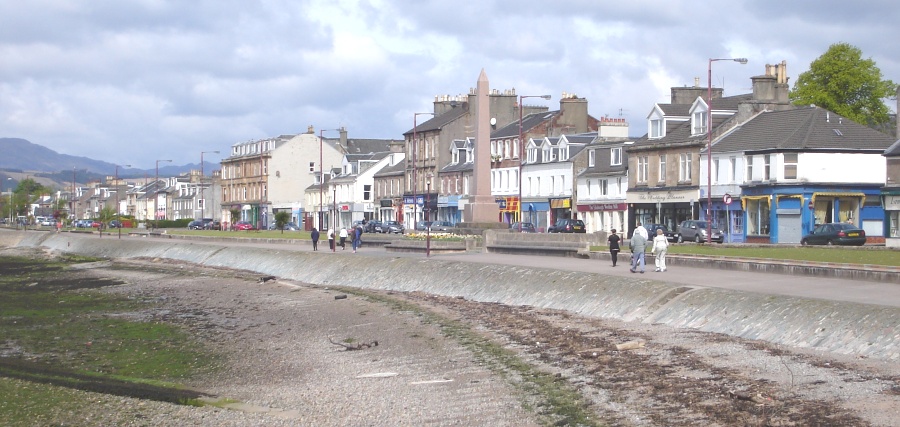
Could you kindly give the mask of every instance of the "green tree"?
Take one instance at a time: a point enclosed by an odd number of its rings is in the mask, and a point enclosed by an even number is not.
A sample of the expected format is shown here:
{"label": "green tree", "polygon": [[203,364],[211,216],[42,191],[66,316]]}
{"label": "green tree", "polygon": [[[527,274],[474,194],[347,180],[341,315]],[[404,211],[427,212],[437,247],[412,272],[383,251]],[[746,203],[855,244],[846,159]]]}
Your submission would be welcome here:
{"label": "green tree", "polygon": [[116,218],[116,213],[114,208],[110,207],[105,207],[99,211],[98,216],[98,220],[101,224],[101,229],[105,228],[108,223],[112,220]]}
{"label": "green tree", "polygon": [[847,43],[838,43],[830,46],[824,54],[812,62],[809,70],[799,75],[789,97],[795,105],[807,105],[814,104],[844,116],[858,123],[873,127],[884,125],[890,121],[889,109],[882,100],[895,95],[896,86],[891,80],[883,80],[881,71],[872,59],[863,59],[861,50]]}
{"label": "green tree", "polygon": [[275,213],[275,224],[277,229],[281,230],[282,234],[284,232],[284,228],[286,224],[290,221],[290,213],[286,211],[279,211]]}

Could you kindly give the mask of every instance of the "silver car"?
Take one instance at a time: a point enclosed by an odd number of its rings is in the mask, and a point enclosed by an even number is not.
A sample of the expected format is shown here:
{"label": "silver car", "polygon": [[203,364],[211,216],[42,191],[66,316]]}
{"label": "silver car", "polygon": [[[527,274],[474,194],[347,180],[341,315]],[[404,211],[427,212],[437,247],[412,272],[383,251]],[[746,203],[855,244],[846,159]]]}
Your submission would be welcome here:
{"label": "silver car", "polygon": [[[707,240],[707,229],[709,226],[707,221],[695,220],[686,220],[688,221],[683,221],[679,227],[679,231],[676,242],[681,243],[685,241],[693,241],[697,243],[706,242]],[[721,230],[714,227],[712,229],[712,238],[708,240],[718,243],[724,243],[724,232]]]}

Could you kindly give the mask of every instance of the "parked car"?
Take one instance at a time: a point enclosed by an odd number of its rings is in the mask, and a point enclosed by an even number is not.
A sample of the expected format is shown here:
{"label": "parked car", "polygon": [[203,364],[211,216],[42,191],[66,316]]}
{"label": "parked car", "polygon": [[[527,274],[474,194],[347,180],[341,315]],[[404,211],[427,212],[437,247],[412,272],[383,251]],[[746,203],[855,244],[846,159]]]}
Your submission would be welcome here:
{"label": "parked car", "polygon": [[724,243],[724,231],[713,227],[712,230],[712,239],[707,239],[707,229],[709,226],[707,221],[697,220],[686,220],[681,223],[678,230],[677,241],[679,243],[686,241],[693,241],[699,243],[709,240],[713,242],[720,243]]}
{"label": "parked car", "polygon": [[43,226],[55,226],[56,223],[54,219],[52,218],[42,218],[40,222],[40,225]]}
{"label": "parked car", "polygon": [[113,228],[122,228],[122,223],[118,220],[113,220],[109,222],[108,227],[112,229]]}
{"label": "parked car", "polygon": [[656,235],[658,229],[662,229],[663,233],[666,237],[668,241],[673,242],[677,242],[678,234],[668,229],[667,225],[661,224],[650,223],[652,224],[645,224],[644,226],[648,233],[648,238],[652,240]]}
{"label": "parked car", "polygon": [[387,221],[382,224],[382,233],[387,233],[400,234],[404,232],[404,227],[399,222],[395,221]]}
{"label": "parked car", "polygon": [[449,231],[454,228],[453,224],[447,221],[434,221],[431,225],[431,232],[445,232]]}
{"label": "parked car", "polygon": [[[300,229],[296,224],[292,222],[284,223],[283,230],[288,231],[299,231]],[[271,230],[278,230],[278,229],[275,223],[273,223],[269,225],[268,229]]]}
{"label": "parked car", "polygon": [[514,222],[516,223],[511,223],[509,228],[514,231],[518,232],[527,233],[535,233],[536,230],[533,224],[529,222]]}
{"label": "parked car", "polygon": [[77,220],[73,223],[76,228],[90,228],[93,221],[91,220],[79,219],[81,220]]}
{"label": "parked car", "polygon": [[363,230],[367,233],[382,233],[382,224],[380,221],[374,220],[369,220],[366,224]]}
{"label": "parked car", "polygon": [[234,224],[234,229],[243,231],[244,230],[256,230],[255,226],[251,223],[247,221],[239,221]]}
{"label": "parked car", "polygon": [[418,221],[415,226],[415,230],[418,231],[425,231],[429,228],[432,223],[432,221]]}
{"label": "parked car", "polygon": [[850,245],[861,246],[866,243],[866,238],[865,231],[852,224],[844,223],[827,223],[816,226],[812,232],[801,239],[801,245]]}
{"label": "parked car", "polygon": [[204,225],[204,229],[209,230],[219,230],[221,229],[221,225],[220,221],[216,220],[211,220],[213,221],[205,222]]}
{"label": "parked car", "polygon": [[572,219],[559,219],[554,225],[548,228],[548,233],[586,233],[586,229],[584,224],[582,220]]}
{"label": "parked car", "polygon": [[203,220],[194,220],[190,222],[189,222],[187,226],[189,230],[203,230],[205,225]]}

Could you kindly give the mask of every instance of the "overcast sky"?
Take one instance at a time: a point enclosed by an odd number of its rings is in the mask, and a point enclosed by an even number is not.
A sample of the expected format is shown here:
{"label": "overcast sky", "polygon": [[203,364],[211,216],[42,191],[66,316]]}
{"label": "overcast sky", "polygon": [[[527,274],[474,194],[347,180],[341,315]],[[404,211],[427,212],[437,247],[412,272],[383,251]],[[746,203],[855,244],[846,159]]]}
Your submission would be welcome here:
{"label": "overcast sky", "polygon": [[[158,159],[173,159],[175,164],[199,163],[200,152],[218,150],[225,154],[233,143],[323,128],[347,127],[350,137],[398,139],[413,126],[413,113],[431,111],[434,96],[467,94],[484,68],[493,90],[513,89],[520,95],[552,94],[552,101],[525,100],[557,110],[562,91],[587,99],[591,116],[626,117],[634,137],[646,133],[646,117],[655,102],[668,103],[671,86],[693,85],[696,76],[706,88],[708,58],[747,57],[750,63],[714,62],[713,85],[725,87],[726,96],[750,92],[750,77],[764,73],[764,65],[786,61],[790,83],[833,43],[851,43],[876,62],[885,78],[900,82],[900,9],[891,0],[865,2],[757,0],[706,1],[498,0],[459,1],[405,0],[0,0],[0,137],[18,137],[63,153],[150,169]],[[222,155],[206,154],[203,159],[217,162]]]}

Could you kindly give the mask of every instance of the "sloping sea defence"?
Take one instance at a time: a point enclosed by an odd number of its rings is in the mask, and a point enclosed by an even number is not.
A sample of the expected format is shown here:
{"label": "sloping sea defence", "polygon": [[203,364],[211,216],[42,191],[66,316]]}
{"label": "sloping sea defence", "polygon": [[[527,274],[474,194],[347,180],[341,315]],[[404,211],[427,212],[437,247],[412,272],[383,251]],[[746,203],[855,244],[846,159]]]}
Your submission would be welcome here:
{"label": "sloping sea defence", "polygon": [[900,308],[751,293],[703,287],[693,287],[631,277],[622,278],[591,273],[406,257],[333,256],[319,252],[268,249],[215,243],[203,244],[155,238],[125,239],[87,237],[61,233],[2,231],[0,235],[0,247],[39,247],[89,256],[113,258],[156,258],[177,260],[209,266],[241,269],[322,286],[337,286],[400,291],[417,291],[478,301],[556,309],[593,317],[644,322],[718,333],[829,352],[888,360],[900,360]]}

